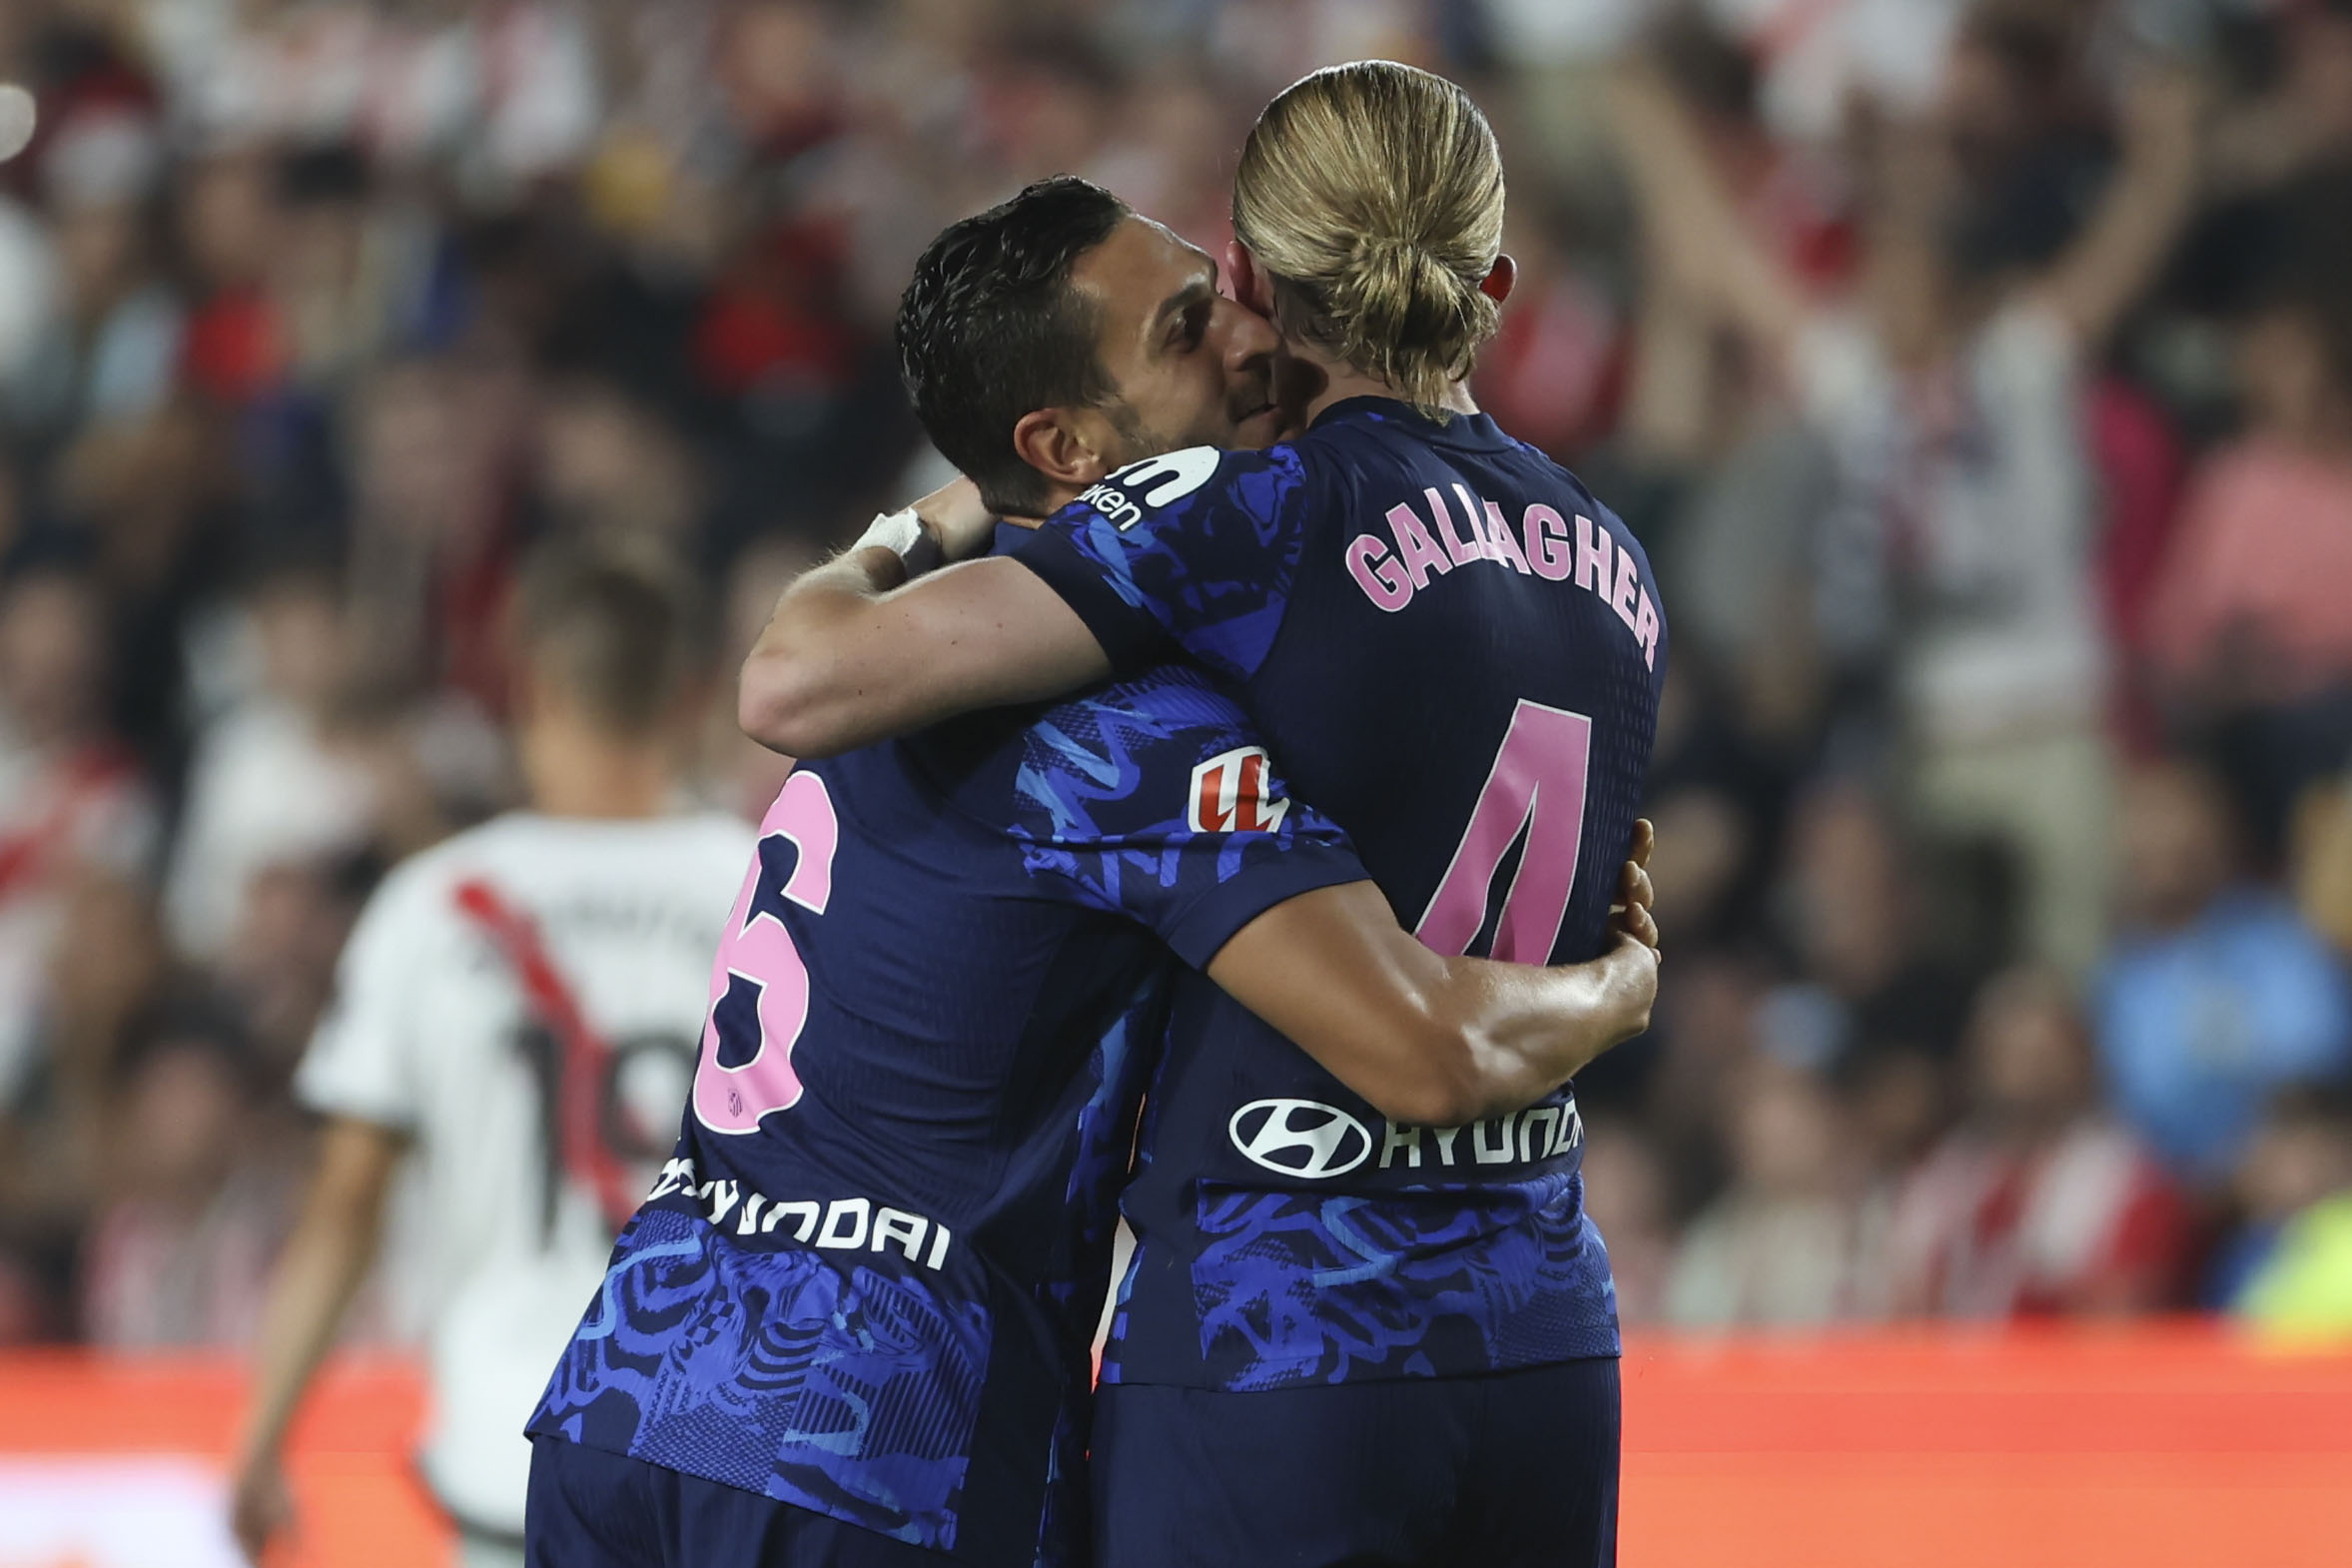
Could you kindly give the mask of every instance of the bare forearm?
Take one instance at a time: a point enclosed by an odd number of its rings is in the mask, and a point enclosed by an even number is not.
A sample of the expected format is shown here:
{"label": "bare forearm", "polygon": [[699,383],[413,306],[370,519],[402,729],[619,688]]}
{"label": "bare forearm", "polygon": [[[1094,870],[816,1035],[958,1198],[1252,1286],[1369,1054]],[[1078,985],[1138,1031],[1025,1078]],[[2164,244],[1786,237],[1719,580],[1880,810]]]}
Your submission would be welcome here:
{"label": "bare forearm", "polygon": [[391,1178],[406,1147],[406,1136],[391,1128],[356,1119],[333,1118],[321,1137],[318,1163],[299,1222],[275,1269],[256,1352],[256,1386],[239,1452],[239,1472],[271,1468],[297,1406],[377,1253]]}
{"label": "bare forearm", "polygon": [[2099,216],[2081,254],[2069,260],[2052,280],[2045,297],[2086,348],[2095,348],[2140,295],[2192,207],[2192,180],[2185,171],[2152,172],[2131,182]]}
{"label": "bare forearm", "polygon": [[856,747],[889,732],[861,733],[878,715],[855,673],[860,662],[875,655],[863,628],[882,596],[907,582],[906,564],[896,552],[876,547],[855,548],[806,572],[786,588],[740,670],[737,720],[747,736],[788,755],[825,756]]}
{"label": "bare forearm", "polygon": [[1623,428],[1629,449],[1650,462],[1691,462],[1704,456],[1709,428],[1714,324],[1681,289],[1661,279],[1642,300],[1634,344],[1634,363]]}
{"label": "bare forearm", "polygon": [[785,591],[764,633],[743,666],[738,717],[747,734],[771,748],[800,758],[829,756],[922,728],[964,711],[1055,697],[1107,677],[1111,665],[1086,625],[1044,581],[1009,557],[976,560],[935,571],[903,586],[890,580],[900,568],[887,550],[856,550],[809,572]]}
{"label": "bare forearm", "polygon": [[1590,965],[1546,969],[1437,955],[1400,929],[1376,887],[1362,881],[1300,895],[1268,910],[1234,936],[1208,965],[1208,977],[1383,1114],[1399,1124],[1453,1126],[1539,1101],[1607,1048],[1644,1030],[1656,977],[1655,951],[1629,938]]}
{"label": "bare forearm", "polygon": [[1550,1094],[1605,1052],[1647,1030],[1655,984],[1655,956],[1631,943],[1634,953],[1615,953],[1588,964],[1543,969],[1471,959],[1449,960],[1448,1006],[1456,1015],[1465,1068],[1453,1121],[1474,1121],[1517,1110]]}
{"label": "bare forearm", "polygon": [[273,1280],[256,1351],[254,1399],[240,1447],[245,1455],[277,1453],[288,1427],[355,1294],[373,1262],[381,1235],[381,1221],[349,1223],[342,1212],[322,1212],[316,1202],[282,1255]]}
{"label": "bare forearm", "polygon": [[1668,274],[1669,282],[1722,320],[1779,349],[1799,325],[1804,302],[1795,284],[1748,231],[1689,111],[1653,70],[1636,64],[1613,80],[1608,92],[1617,141],[1651,237],[1649,259]]}
{"label": "bare forearm", "polygon": [[2200,90],[2193,78],[2175,68],[2154,68],[2130,89],[2125,157],[2109,189],[2080,237],[2048,277],[2043,296],[2086,346],[2096,346],[2145,289],[2193,209],[2198,195],[2203,155],[2199,132]]}

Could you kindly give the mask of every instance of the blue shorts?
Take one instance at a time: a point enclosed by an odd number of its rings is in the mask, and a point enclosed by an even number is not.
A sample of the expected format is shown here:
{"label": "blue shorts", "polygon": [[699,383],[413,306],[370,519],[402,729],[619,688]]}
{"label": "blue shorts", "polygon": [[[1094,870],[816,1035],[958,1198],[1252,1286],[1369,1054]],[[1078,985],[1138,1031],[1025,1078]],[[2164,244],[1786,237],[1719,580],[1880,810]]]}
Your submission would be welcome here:
{"label": "blue shorts", "polygon": [[1614,1566],[1620,1439],[1619,1366],[1615,1358],[1595,1358],[1468,1378],[1411,1379],[1238,1392],[1144,1384],[1108,1384],[1099,1389],[1095,1434],[1097,1568],[1610,1568]]}
{"label": "blue shorts", "polygon": [[945,1568],[948,1557],[759,1494],[553,1437],[534,1434],[526,1505],[525,1556],[526,1568]]}

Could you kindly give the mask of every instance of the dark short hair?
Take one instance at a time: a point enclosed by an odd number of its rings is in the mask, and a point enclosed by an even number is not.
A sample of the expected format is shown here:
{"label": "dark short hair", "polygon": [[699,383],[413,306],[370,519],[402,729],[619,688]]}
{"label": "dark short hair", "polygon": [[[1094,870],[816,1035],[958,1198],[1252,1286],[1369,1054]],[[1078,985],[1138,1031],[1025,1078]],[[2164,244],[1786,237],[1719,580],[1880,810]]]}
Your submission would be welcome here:
{"label": "dark short hair", "polygon": [[926,432],[942,454],[975,481],[987,503],[999,510],[1036,513],[1048,504],[1046,481],[1016,452],[1011,433],[1022,415],[1045,407],[1107,404],[1115,390],[1097,355],[1097,311],[1070,283],[1077,261],[1105,241],[1132,210],[1112,192],[1076,176],[1058,176],[1032,184],[1007,202],[950,226],[924,251],[898,309],[895,332],[903,381]]}
{"label": "dark short hair", "polygon": [[555,681],[592,721],[616,737],[643,738],[658,733],[707,661],[708,640],[695,580],[666,549],[642,539],[558,537],[535,547],[518,575],[513,622],[521,655],[545,677]]}

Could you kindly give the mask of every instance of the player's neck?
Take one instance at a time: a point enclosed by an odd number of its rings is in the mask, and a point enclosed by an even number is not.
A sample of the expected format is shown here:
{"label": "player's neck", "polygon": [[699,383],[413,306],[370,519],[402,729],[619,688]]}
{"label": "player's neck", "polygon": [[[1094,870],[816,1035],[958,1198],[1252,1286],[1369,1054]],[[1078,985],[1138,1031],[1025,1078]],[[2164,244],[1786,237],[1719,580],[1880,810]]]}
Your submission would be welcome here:
{"label": "player's neck", "polygon": [[[1372,396],[1403,400],[1402,391],[1384,380],[1366,374],[1311,347],[1304,349],[1293,343],[1292,352],[1300,362],[1322,378],[1322,387],[1306,404],[1302,423],[1310,423],[1326,409],[1351,397]],[[1480,411],[1469,392],[1466,380],[1451,383],[1439,404],[1457,413],[1474,414]]]}
{"label": "player's neck", "polygon": [[674,770],[665,747],[657,741],[619,741],[582,726],[555,721],[529,725],[520,740],[521,761],[531,809],[546,816],[594,819],[649,818],[669,811],[677,785]]}

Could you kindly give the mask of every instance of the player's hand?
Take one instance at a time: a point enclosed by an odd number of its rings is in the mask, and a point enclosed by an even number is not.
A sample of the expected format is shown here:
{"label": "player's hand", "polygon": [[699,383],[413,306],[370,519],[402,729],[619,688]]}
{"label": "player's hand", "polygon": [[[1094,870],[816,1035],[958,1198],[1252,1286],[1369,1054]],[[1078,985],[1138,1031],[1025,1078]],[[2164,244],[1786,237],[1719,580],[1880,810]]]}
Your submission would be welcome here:
{"label": "player's hand", "polygon": [[248,1460],[239,1467],[232,1484],[231,1521],[233,1534],[248,1561],[260,1566],[270,1542],[284,1534],[295,1520],[291,1493],[281,1466],[274,1457]]}
{"label": "player's hand", "polygon": [[1656,952],[1660,945],[1659,931],[1653,915],[1654,891],[1647,869],[1655,843],[1654,826],[1648,819],[1636,819],[1631,857],[1622,866],[1618,899],[1611,907],[1611,929]]}
{"label": "player's hand", "polygon": [[1612,1048],[1648,1032],[1658,990],[1660,955],[1654,944],[1639,939],[1624,924],[1612,923],[1611,944],[1596,963],[1607,976],[1611,1024],[1604,1049]]}
{"label": "player's hand", "polygon": [[943,561],[952,562],[984,553],[993,541],[997,518],[982,500],[976,484],[960,473],[954,480],[918,500],[913,507],[920,522],[938,543]]}

